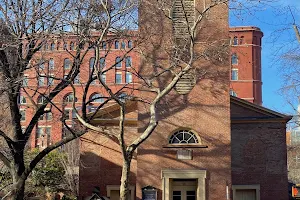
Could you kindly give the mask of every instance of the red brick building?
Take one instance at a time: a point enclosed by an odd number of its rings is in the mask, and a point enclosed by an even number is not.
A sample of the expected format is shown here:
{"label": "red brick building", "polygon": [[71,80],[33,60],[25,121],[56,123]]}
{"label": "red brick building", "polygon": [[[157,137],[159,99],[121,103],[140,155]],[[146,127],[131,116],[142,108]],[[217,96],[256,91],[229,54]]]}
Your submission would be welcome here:
{"label": "red brick building", "polygon": [[[255,42],[253,32],[262,38],[260,29],[250,30],[251,34],[237,34],[239,43],[231,51],[238,59],[238,64],[232,63],[240,72],[241,80],[229,81],[231,69],[229,62],[220,63],[198,60],[194,63],[200,68],[206,68],[206,77],[199,80],[188,94],[182,95],[173,90],[159,106],[159,124],[153,133],[137,150],[133,158],[130,176],[130,200],[153,198],[160,200],[230,200],[288,200],[288,185],[286,165],[286,146],[285,127],[289,117],[262,107],[255,104],[261,104],[261,80],[256,63],[260,54],[259,39]],[[94,188],[100,188],[100,194],[115,200],[119,199],[119,189],[122,165],[122,156],[117,141],[98,132],[89,132],[81,138],[80,145],[79,200],[91,195]],[[130,52],[122,64],[104,78],[117,91],[129,80],[135,86],[135,79],[129,76],[130,66],[145,66],[146,73],[151,73],[153,62],[167,62],[162,49],[170,44],[172,25],[160,19],[163,14],[154,12],[155,4],[140,8],[140,35],[154,35],[153,40],[147,39],[143,60],[137,52]],[[62,78],[69,69],[70,55],[65,52],[64,48],[72,49],[75,40],[71,36],[69,40],[52,40],[42,53],[47,60],[47,65],[40,62],[38,70],[29,71],[24,83],[29,88],[34,87],[43,92],[52,87],[53,81],[42,77],[37,80],[37,74],[56,74]],[[227,5],[218,5],[210,11],[201,34],[197,37],[196,48],[200,52],[204,44],[212,44],[216,38],[228,42],[229,33]],[[64,127],[60,121],[61,113],[57,108],[51,108],[52,114],[41,119],[36,128],[36,135],[31,138],[31,147],[42,147],[63,137]],[[125,128],[127,143],[141,133],[146,122],[147,110],[144,105],[127,101]],[[112,127],[118,122],[119,105],[112,104],[96,112],[96,118],[92,121],[93,125]],[[54,99],[60,109],[65,113],[64,117],[69,117],[68,124],[72,124],[71,102],[74,98],[70,87]],[[132,41],[119,41],[119,47],[114,39],[111,52],[104,61],[109,65],[115,63],[118,57],[123,55],[123,48],[130,48]],[[89,64],[93,56],[92,51],[83,62],[84,67],[74,82],[78,94],[82,93],[82,86],[90,72]],[[20,98],[21,108],[26,110],[21,114],[25,115],[24,124],[28,124],[33,107],[23,91]],[[106,96],[105,91],[96,84],[88,93],[89,98],[96,94]],[[32,89],[28,89],[28,94],[40,103],[44,100]],[[238,97],[244,97],[247,101],[229,95],[230,88],[234,89]],[[206,5],[204,1],[199,1],[195,5],[199,11]],[[149,61],[144,59],[153,52],[157,53],[155,59]],[[255,56],[246,49],[246,43],[253,45],[251,52],[256,52]],[[251,62],[251,68],[243,67],[242,62]],[[89,109],[93,111],[94,105],[102,102],[91,102]],[[77,99],[76,106],[80,107],[82,99]],[[105,55],[105,46],[100,54]],[[142,97],[149,95],[141,92]],[[105,64],[103,59],[99,64]],[[247,95],[246,90],[251,90]]]}
{"label": "red brick building", "polygon": [[261,63],[261,56],[262,40],[263,34],[259,28],[255,27],[249,27],[234,27],[230,28],[229,32],[231,44],[231,76],[230,93],[233,95],[259,105],[262,105],[262,86]]}

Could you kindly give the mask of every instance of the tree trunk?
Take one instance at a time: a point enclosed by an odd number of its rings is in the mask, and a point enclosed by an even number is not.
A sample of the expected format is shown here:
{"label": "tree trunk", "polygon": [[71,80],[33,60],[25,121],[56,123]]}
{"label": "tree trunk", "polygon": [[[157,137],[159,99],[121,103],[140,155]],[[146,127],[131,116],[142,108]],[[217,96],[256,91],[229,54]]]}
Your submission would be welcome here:
{"label": "tree trunk", "polygon": [[128,158],[123,158],[122,176],[121,178],[120,195],[120,200],[127,200],[131,199],[129,197],[129,180],[131,160],[131,156],[126,157]]}
{"label": "tree trunk", "polygon": [[16,183],[14,185],[11,191],[11,192],[6,199],[9,200],[23,200],[24,198],[25,184],[25,180],[22,179],[24,178],[19,177],[19,181]]}

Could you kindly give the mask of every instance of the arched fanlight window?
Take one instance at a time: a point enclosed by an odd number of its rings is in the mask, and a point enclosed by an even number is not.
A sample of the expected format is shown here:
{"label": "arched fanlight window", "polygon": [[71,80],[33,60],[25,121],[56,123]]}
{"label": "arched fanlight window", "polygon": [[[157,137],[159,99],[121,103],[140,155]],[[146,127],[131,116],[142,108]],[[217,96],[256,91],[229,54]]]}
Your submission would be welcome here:
{"label": "arched fanlight window", "polygon": [[39,96],[37,100],[37,103],[40,104],[44,104],[46,102],[46,98],[43,96]]}
{"label": "arched fanlight window", "polygon": [[104,99],[101,94],[97,93],[95,93],[90,96],[90,101],[93,102],[100,103],[104,102]]}
{"label": "arched fanlight window", "polygon": [[232,65],[237,65],[238,63],[238,58],[236,53],[234,53],[233,55],[232,53],[231,62]]}
{"label": "arched fanlight window", "polygon": [[199,143],[198,139],[194,133],[192,131],[188,130],[179,130],[172,135],[169,140],[169,144],[195,144]]}
{"label": "arched fanlight window", "polygon": [[75,102],[77,102],[77,98],[75,97],[74,97],[73,93],[70,93],[64,97],[64,101],[62,102],[67,103],[72,103],[74,100],[75,98]]}
{"label": "arched fanlight window", "polygon": [[233,45],[238,45],[238,37],[236,35],[233,39]]}

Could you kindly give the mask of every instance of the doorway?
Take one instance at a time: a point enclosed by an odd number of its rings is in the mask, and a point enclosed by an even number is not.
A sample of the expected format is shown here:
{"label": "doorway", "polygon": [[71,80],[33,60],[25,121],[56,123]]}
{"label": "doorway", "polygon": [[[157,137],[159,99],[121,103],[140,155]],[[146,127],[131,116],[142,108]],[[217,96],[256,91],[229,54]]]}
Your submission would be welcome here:
{"label": "doorway", "polygon": [[197,188],[198,182],[197,184],[197,179],[172,179],[171,182],[172,186],[170,187],[172,188],[171,190],[172,200],[197,200]]}

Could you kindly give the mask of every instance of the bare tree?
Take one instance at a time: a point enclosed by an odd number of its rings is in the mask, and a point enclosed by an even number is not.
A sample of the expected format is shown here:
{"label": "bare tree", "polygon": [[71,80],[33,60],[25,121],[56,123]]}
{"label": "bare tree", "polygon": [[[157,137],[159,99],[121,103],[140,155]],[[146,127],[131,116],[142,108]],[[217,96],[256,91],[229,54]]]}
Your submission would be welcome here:
{"label": "bare tree", "polygon": [[[20,200],[24,198],[24,189],[26,180],[36,165],[46,155],[53,150],[82,135],[85,131],[72,130],[67,126],[66,119],[62,111],[53,100],[58,97],[60,92],[69,86],[76,77],[80,71],[80,67],[87,52],[95,47],[100,47],[101,43],[111,31],[123,30],[128,26],[128,22],[131,17],[126,14],[130,11],[132,11],[134,3],[128,1],[120,2],[100,1],[102,2],[88,1],[53,0],[37,1],[5,0],[0,3],[1,22],[0,26],[1,30],[0,49],[0,68],[2,79],[1,95],[7,97],[7,114],[6,118],[10,120],[9,127],[1,126],[0,135],[9,150],[9,156],[0,151],[0,159],[8,169],[12,178],[12,183],[10,192],[6,196],[7,198]],[[33,133],[34,128],[37,124],[40,117],[52,111],[50,109],[58,109],[61,113],[61,121],[72,134],[68,135],[61,140],[55,142],[44,149],[26,165],[24,161],[24,156],[26,147]],[[68,73],[63,76],[46,74],[41,67],[48,60],[44,60],[45,53],[43,53],[43,49],[48,47],[48,42],[55,39],[67,39],[70,37],[75,38],[77,42],[72,52],[67,50],[72,59],[72,64]],[[36,72],[36,77],[34,77],[37,81],[41,78],[53,78],[57,83],[52,87],[42,88],[37,85],[30,87],[26,85],[25,73],[32,70]],[[26,127],[22,126],[21,118],[22,114],[20,107],[20,94],[25,95],[30,102],[29,104],[33,111],[33,115]],[[35,96],[42,96],[42,101],[38,102]],[[98,30],[98,35],[92,35],[92,30]],[[83,106],[83,113],[86,113],[86,106]],[[81,48],[88,43],[88,48]]]}
{"label": "bare tree", "polygon": [[[195,13],[191,12],[195,7],[192,1],[180,1],[174,1],[176,5],[166,1],[157,1],[159,2],[145,1],[141,2],[140,13],[147,12],[148,15],[139,16],[140,27],[139,35],[132,35],[135,40],[135,45],[132,50],[140,52],[144,59],[140,66],[131,66],[130,69],[134,76],[134,82],[127,84],[117,91],[113,91],[112,87],[103,80],[102,75],[114,69],[118,62],[112,65],[102,69],[94,65],[95,76],[90,76],[88,82],[92,81],[96,78],[106,90],[108,96],[102,97],[106,100],[98,106],[94,114],[88,115],[83,111],[82,115],[77,111],[76,116],[79,122],[84,126],[92,130],[108,136],[117,140],[121,150],[123,159],[120,192],[120,200],[127,200],[129,193],[129,177],[133,155],[137,148],[153,133],[159,122],[161,103],[172,90],[176,89],[178,93],[184,94],[188,93],[199,80],[210,70],[209,67],[204,67],[203,63],[213,63],[217,65],[224,65],[228,64],[228,37],[222,38],[210,38],[200,24],[205,24],[206,20],[214,9],[222,9],[227,10],[227,1],[214,1],[203,8],[199,9],[197,8]],[[131,141],[128,140],[130,132],[126,132],[126,116],[127,106],[132,102],[137,102],[145,107],[143,113],[147,118],[146,126],[141,129],[144,130]],[[97,112],[106,106],[109,102],[113,102],[118,105],[120,111],[118,125],[110,129],[105,129],[92,124],[93,119],[97,117]],[[99,62],[100,50],[99,46],[95,46],[95,63]],[[159,26],[158,30],[154,30],[146,26],[151,26],[151,20],[156,22],[152,26]],[[166,35],[159,31],[161,27],[166,27]],[[157,23],[157,16],[161,17],[161,24]],[[76,90],[73,85],[73,94],[76,94]],[[76,105],[74,100],[73,107],[76,111]],[[164,57],[164,59],[157,59],[157,56]],[[125,59],[127,51],[121,60]],[[202,41],[201,45],[199,45],[199,41]],[[86,85],[86,90],[90,86]],[[152,43],[153,40],[158,43]]]}

